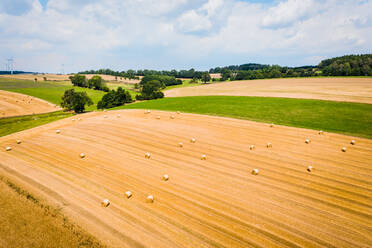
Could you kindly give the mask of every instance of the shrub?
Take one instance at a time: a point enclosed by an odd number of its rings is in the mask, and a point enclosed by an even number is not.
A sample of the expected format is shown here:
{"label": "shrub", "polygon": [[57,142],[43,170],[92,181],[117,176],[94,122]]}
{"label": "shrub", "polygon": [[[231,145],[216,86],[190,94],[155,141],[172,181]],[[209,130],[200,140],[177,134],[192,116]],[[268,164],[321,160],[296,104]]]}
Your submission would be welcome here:
{"label": "shrub", "polygon": [[88,81],[88,87],[91,88],[95,89],[96,90],[101,90],[105,91],[105,87],[107,88],[101,77],[97,75],[94,76],[90,79]]}
{"label": "shrub", "polygon": [[139,100],[148,100],[162,98],[164,97],[164,95],[161,91],[163,84],[157,80],[151,80],[153,81],[149,81],[142,85],[141,91],[140,92],[141,94],[136,96],[136,99]]}
{"label": "shrub", "polygon": [[90,99],[86,93],[87,92],[75,92],[74,89],[70,89],[65,91],[63,97],[62,95],[62,99],[61,106],[67,110],[74,110],[76,114],[77,113],[81,113],[85,111],[85,105],[89,106],[93,104],[92,100]]}
{"label": "shrub", "polygon": [[148,82],[155,80],[160,82],[162,86],[162,88],[165,88],[166,86],[177,85],[182,84],[182,80],[178,79],[177,80],[174,76],[158,75],[147,75],[142,78],[140,82],[140,85],[143,85],[147,83]]}
{"label": "shrub", "polygon": [[71,81],[71,82],[74,86],[83,87],[87,88],[88,87],[88,83],[85,76],[84,75],[76,74],[74,76],[70,76],[69,78]]}
{"label": "shrub", "polygon": [[202,75],[201,80],[205,83],[210,81],[211,79],[211,77],[209,73],[208,72],[204,72]]}
{"label": "shrub", "polygon": [[97,105],[98,110],[99,109],[110,108],[123,105],[126,103],[128,103],[133,102],[132,98],[129,92],[120,87],[116,90],[118,91],[112,90],[110,91],[101,98],[103,99],[99,101]]}

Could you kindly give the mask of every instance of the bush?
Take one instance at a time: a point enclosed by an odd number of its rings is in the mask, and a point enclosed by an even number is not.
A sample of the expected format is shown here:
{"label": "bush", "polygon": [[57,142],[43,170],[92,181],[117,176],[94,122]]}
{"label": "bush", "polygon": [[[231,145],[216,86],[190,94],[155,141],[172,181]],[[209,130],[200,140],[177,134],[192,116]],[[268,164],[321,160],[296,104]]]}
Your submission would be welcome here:
{"label": "bush", "polygon": [[107,92],[109,92],[109,89],[105,84],[103,80],[100,76],[96,75],[91,78],[88,81],[84,75],[76,74],[73,76],[71,76],[69,77],[73,85],[76,86],[86,88],[90,88],[95,90],[99,90]]}
{"label": "bush", "polygon": [[149,81],[142,85],[141,91],[140,92],[141,94],[136,96],[136,99],[139,100],[149,100],[154,99],[163,98],[164,96],[163,92],[161,92],[162,87],[162,83],[157,80],[151,80],[153,81]]}
{"label": "bush", "polygon": [[84,75],[76,74],[74,76],[70,76],[69,78],[71,81],[71,82],[74,86],[83,87],[87,88],[88,87],[88,83],[85,76]]}
{"label": "bush", "polygon": [[97,108],[100,109],[110,108],[123,105],[126,103],[128,103],[133,102],[132,98],[129,92],[119,87],[116,92],[115,90],[110,91],[101,98],[103,99],[99,101],[97,105]]}
{"label": "bush", "polygon": [[206,72],[202,73],[202,75],[201,80],[205,83],[210,81],[211,79],[211,77],[209,73],[207,72]]}
{"label": "bush", "polygon": [[90,99],[86,93],[87,92],[75,92],[74,89],[70,89],[65,91],[63,97],[62,95],[62,99],[61,106],[67,110],[74,110],[76,114],[77,113],[81,113],[85,111],[85,105],[89,106],[93,104],[92,100]]}
{"label": "bush", "polygon": [[164,88],[167,86],[176,85],[178,85],[182,84],[182,80],[178,79],[177,80],[174,76],[158,75],[147,75],[142,78],[139,84],[142,85],[146,84],[148,82],[153,81],[155,80],[160,82],[162,86],[160,87]]}
{"label": "bush", "polygon": [[103,89],[108,89],[100,76],[96,75],[94,76],[90,79],[88,81],[88,86],[89,88],[93,88],[95,90],[99,90],[106,91]]}

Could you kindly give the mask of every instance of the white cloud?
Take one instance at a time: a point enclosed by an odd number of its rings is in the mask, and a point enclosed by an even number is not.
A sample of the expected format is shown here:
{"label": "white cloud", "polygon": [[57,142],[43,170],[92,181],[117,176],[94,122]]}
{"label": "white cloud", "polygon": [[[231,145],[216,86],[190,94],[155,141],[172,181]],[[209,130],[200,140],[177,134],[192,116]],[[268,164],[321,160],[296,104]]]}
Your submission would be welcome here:
{"label": "white cloud", "polygon": [[207,16],[200,15],[194,10],[190,10],[182,15],[178,20],[178,28],[183,32],[192,32],[197,31],[208,30],[213,25]]}
{"label": "white cloud", "polygon": [[195,10],[193,9],[187,11],[180,16],[177,21],[177,25],[178,29],[182,32],[189,32],[206,31],[212,28],[213,19],[220,7],[224,5],[224,0],[209,0],[199,8]]}
{"label": "white cloud", "polygon": [[189,66],[207,68],[220,64],[247,62],[281,63],[285,65],[306,64],[325,56],[369,52],[372,41],[372,0],[346,0],[342,1],[332,0],[295,0],[275,1],[269,5],[236,0],[205,0],[201,2],[196,0],[107,0],[103,1],[93,0],[50,0],[44,10],[38,0],[16,0],[28,2],[28,9],[15,13],[4,10],[4,6],[0,4],[0,48],[2,52],[2,59],[13,56],[18,62],[19,69],[42,71],[58,71],[61,63],[66,64],[66,71],[72,71],[109,66],[114,69],[143,68],[185,68]]}
{"label": "white cloud", "polygon": [[281,27],[285,26],[292,25],[299,21],[303,18],[308,18],[312,14],[317,12],[320,7],[320,3],[316,3],[315,1],[311,0],[286,0],[288,1],[281,2],[276,6],[272,7],[268,10],[266,15],[263,17],[262,24],[265,27]]}

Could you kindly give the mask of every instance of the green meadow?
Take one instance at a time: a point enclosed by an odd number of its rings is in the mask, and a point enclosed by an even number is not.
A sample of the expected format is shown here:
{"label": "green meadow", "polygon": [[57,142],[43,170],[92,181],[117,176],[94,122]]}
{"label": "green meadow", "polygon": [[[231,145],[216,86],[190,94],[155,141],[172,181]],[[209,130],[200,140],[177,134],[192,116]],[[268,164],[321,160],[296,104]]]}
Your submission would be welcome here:
{"label": "green meadow", "polygon": [[188,97],[166,98],[140,102],[119,107],[115,109],[151,109],[173,111],[178,111],[201,114],[230,117],[268,123],[326,131],[358,136],[363,137],[372,138],[372,105],[368,104],[330,101],[302,99],[262,97],[218,96],[198,96],[194,97]]}

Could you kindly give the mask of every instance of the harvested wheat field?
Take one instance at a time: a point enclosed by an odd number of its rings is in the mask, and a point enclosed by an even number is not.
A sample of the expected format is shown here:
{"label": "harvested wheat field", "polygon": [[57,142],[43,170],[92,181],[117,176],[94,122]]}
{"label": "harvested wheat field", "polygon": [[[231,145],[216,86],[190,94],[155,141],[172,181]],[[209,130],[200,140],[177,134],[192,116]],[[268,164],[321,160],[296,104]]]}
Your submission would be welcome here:
{"label": "harvested wheat field", "polygon": [[[372,140],[310,130],[279,126],[234,119],[190,114],[155,111],[148,113],[141,110],[122,110],[82,114],[79,121],[68,118],[36,128],[0,138],[0,172],[18,176],[30,187],[62,206],[65,213],[105,243],[114,247],[322,247],[370,247],[372,243]],[[23,140],[20,145],[15,140]],[[6,152],[6,147],[13,148]]]}
{"label": "harvested wheat field", "polygon": [[251,96],[283,97],[290,98],[301,98],[327,100],[353,102],[372,103],[372,78],[294,78],[290,79],[275,79],[259,80],[237,81],[211,84],[193,87],[187,87],[175,88],[164,92],[166,97],[194,96],[209,95]]}
{"label": "harvested wheat field", "polygon": [[[15,74],[13,75],[0,75],[0,77],[6,78],[10,78],[28,80],[33,80],[37,77],[37,81],[44,81],[44,77],[49,81],[70,81],[69,77],[72,75],[64,74]],[[116,77],[111,75],[95,74],[83,74],[81,75],[85,75],[87,79],[89,79],[96,75],[99,75],[103,80],[108,81],[114,81],[131,84],[139,83],[139,80],[123,78],[124,77],[120,77],[114,78]]]}
{"label": "harvested wheat field", "polygon": [[10,75],[8,74],[4,75],[0,75],[0,77],[6,78],[10,78],[26,80],[34,80],[36,77],[38,81],[44,81],[44,77],[46,77],[47,80],[56,81],[68,81],[70,75],[64,74],[30,74],[24,73],[26,74],[16,74]]}
{"label": "harvested wheat field", "polygon": [[4,91],[0,90],[0,118],[6,117],[26,115],[35,114],[46,113],[55,111],[60,110],[60,107],[43,100],[34,97],[12,92]]}

